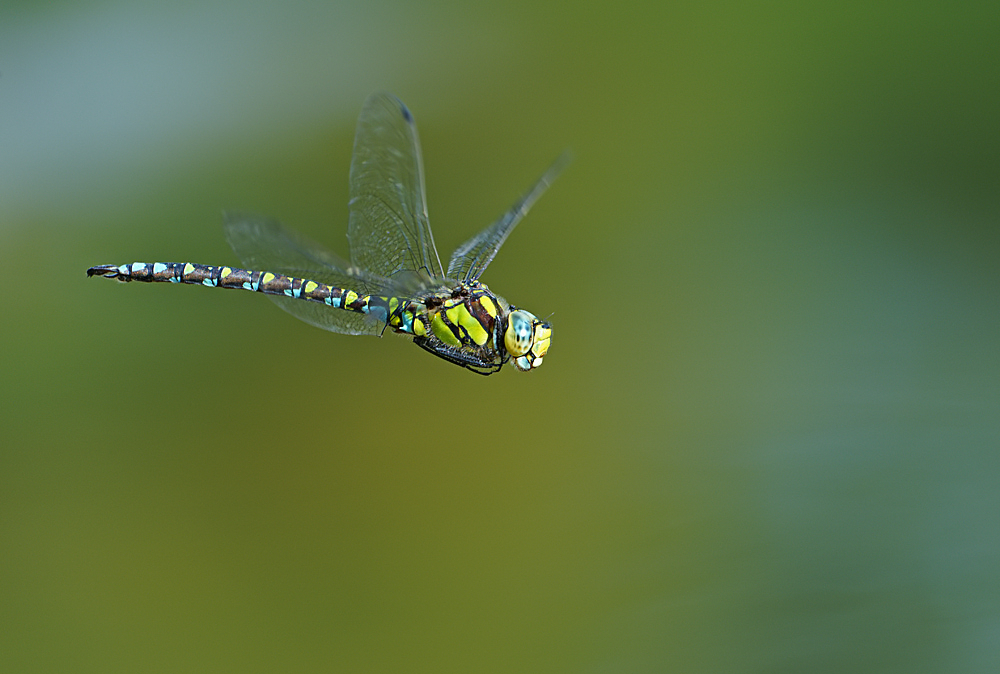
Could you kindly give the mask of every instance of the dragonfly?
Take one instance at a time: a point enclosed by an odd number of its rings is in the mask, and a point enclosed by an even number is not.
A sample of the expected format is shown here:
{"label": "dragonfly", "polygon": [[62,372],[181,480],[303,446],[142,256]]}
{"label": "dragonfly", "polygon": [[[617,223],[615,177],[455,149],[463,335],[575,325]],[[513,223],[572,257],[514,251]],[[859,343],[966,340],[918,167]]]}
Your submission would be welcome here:
{"label": "dragonfly", "polygon": [[381,335],[388,329],[411,337],[414,344],[448,362],[485,376],[497,372],[509,362],[520,372],[540,367],[551,343],[552,325],[492,292],[480,279],[510,233],[566,165],[568,157],[564,152],[505,214],[453,251],[446,271],[438,255],[428,218],[422,157],[412,112],[397,98],[384,92],[368,97],[358,119],[350,171],[348,235],[350,262],[270,218],[240,213],[225,213],[224,230],[229,244],[247,269],[191,263],[144,262],[89,267],[86,274],[130,282],[168,282],[247,290],[265,294],[291,315],[322,329],[350,335]]}

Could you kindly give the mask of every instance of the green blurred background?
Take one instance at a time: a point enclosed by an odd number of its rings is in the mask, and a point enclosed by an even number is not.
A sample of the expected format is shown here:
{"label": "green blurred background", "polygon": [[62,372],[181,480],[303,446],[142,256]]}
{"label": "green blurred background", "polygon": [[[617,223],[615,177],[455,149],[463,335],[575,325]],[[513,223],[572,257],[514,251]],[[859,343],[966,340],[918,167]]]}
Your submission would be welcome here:
{"label": "green blurred background", "polygon": [[[4,286],[0,324],[0,671],[24,672],[1000,672],[1000,292],[1000,14],[995,3],[504,3],[504,8],[455,2],[254,3],[218,1],[170,4],[109,2],[9,3],[0,10],[0,263]],[[505,210],[565,147],[576,159],[515,232],[483,278],[494,290],[554,323],[553,347],[540,371],[479,377],[429,356],[400,338],[345,337],[314,329],[250,294],[86,280],[88,265],[144,260],[236,264],[220,229],[223,208],[270,214],[346,254],[347,179],[355,118],[367,94],[384,89],[401,96],[417,117],[424,149],[430,214],[442,256]]]}

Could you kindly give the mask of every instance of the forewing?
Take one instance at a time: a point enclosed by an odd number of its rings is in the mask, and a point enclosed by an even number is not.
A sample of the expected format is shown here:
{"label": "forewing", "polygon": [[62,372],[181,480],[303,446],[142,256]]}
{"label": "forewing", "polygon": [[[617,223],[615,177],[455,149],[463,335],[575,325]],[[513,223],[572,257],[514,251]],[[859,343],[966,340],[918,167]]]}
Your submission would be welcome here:
{"label": "forewing", "polygon": [[512,230],[565,167],[569,160],[569,154],[562,154],[521,199],[512,206],[501,218],[461,245],[455,250],[450,259],[447,276],[466,282],[477,280],[488,266]]}
{"label": "forewing", "polygon": [[[337,255],[269,218],[239,213],[226,213],[224,226],[226,237],[237,256],[248,269],[271,272],[310,280],[340,288],[351,289],[362,294],[393,295],[389,281],[355,271]],[[281,308],[307,323],[331,331],[348,334],[378,334],[385,326],[364,315],[334,308],[315,302],[273,295],[266,295]]]}
{"label": "forewing", "polygon": [[352,261],[355,266],[381,276],[392,278],[400,272],[410,272],[434,279],[443,278],[443,269],[435,247],[427,215],[422,161],[416,128],[411,114],[402,102],[389,94],[379,93],[368,98],[359,116],[350,173],[350,213],[348,229]]}

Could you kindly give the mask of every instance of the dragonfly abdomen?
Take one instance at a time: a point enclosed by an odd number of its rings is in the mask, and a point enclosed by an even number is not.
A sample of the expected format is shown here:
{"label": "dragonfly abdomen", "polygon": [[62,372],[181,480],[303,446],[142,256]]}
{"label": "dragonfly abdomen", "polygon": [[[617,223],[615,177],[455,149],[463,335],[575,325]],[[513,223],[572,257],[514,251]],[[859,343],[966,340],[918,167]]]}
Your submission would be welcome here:
{"label": "dragonfly abdomen", "polygon": [[383,323],[388,322],[388,317],[398,304],[397,299],[362,295],[352,290],[319,283],[308,279],[293,277],[266,271],[252,271],[226,266],[215,266],[190,263],[136,263],[118,266],[106,265],[92,267],[87,270],[88,277],[98,275],[108,278],[114,278],[122,282],[167,282],[246,290],[322,303],[332,307],[370,315]]}

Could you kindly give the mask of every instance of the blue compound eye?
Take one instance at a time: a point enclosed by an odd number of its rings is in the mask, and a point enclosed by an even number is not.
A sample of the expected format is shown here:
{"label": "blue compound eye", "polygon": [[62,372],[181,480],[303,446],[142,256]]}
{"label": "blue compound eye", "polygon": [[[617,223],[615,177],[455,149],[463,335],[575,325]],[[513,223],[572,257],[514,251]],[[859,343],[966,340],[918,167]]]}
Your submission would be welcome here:
{"label": "blue compound eye", "polygon": [[521,310],[516,310],[510,314],[507,329],[505,335],[505,345],[511,356],[518,358],[528,352],[532,345],[533,333],[533,325],[537,320],[531,313]]}

